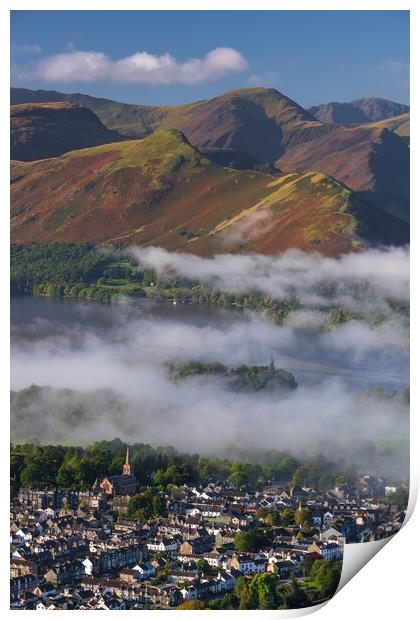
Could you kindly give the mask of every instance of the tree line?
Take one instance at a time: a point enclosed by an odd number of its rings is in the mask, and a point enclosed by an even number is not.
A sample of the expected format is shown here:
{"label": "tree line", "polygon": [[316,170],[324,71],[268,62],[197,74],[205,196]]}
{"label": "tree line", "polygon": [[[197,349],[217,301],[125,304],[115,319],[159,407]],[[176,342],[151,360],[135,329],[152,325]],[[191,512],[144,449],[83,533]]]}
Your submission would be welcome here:
{"label": "tree line", "polygon": [[[124,244],[118,243],[99,246],[89,243],[54,242],[49,244],[37,245],[11,244],[10,274],[11,290],[12,295],[27,295],[111,302],[120,296],[171,299],[177,298],[187,303],[200,304],[210,304],[248,309],[262,313],[275,322],[282,323],[292,311],[300,309],[301,305],[295,296],[288,299],[279,299],[256,292],[243,293],[230,291],[208,286],[202,282],[175,276],[160,276],[154,271],[138,264],[128,256]],[[357,318],[349,309],[331,307],[326,319],[326,328]]]}
{"label": "tree line", "polygon": [[342,565],[341,561],[331,562],[324,560],[315,560],[312,564],[309,576],[309,581],[303,584],[298,582],[295,576],[285,582],[278,582],[275,567],[273,573],[264,572],[250,577],[241,576],[237,579],[232,593],[227,594],[222,598],[207,602],[197,600],[187,601],[181,604],[178,609],[198,610],[203,609],[226,610],[247,610],[258,609],[262,610],[275,609],[291,609],[304,608],[325,601],[333,595],[337,588],[340,580]]}
{"label": "tree line", "polygon": [[[331,488],[337,482],[355,480],[357,474],[354,468],[347,468],[340,464],[330,462],[320,456],[311,463],[301,463],[289,454],[271,450],[252,455],[253,461],[248,461],[181,453],[170,446],[162,447],[153,447],[147,444],[136,443],[131,445],[130,451],[134,472],[140,483],[158,490],[172,490],[184,484],[198,484],[213,481],[226,482],[236,488],[261,488],[271,481],[280,481],[285,484],[310,486],[321,489]],[[85,490],[90,488],[98,478],[121,473],[125,456],[126,444],[117,438],[110,441],[99,441],[85,447],[54,445],[16,444],[11,446],[10,457],[12,494],[22,487],[49,489],[59,487]],[[270,515],[260,515],[269,521]]]}

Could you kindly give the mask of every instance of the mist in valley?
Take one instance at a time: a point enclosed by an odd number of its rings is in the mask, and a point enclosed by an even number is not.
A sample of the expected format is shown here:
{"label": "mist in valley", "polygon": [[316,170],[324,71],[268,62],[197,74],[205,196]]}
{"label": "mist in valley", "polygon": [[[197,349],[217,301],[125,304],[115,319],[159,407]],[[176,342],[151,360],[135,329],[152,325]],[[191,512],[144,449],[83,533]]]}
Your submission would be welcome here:
{"label": "mist in valley", "polygon": [[[363,473],[383,474],[393,481],[408,478],[409,413],[406,400],[397,394],[394,398],[369,396],[366,391],[380,386],[389,394],[409,386],[408,319],[397,307],[408,302],[408,250],[373,250],[336,260],[292,251],[278,257],[229,255],[208,260],[183,254],[170,254],[158,248],[134,249],[129,251],[142,264],[159,272],[194,279],[232,291],[258,291],[278,298],[294,296],[302,306],[291,314],[282,326],[250,311],[142,301],[106,305],[16,298],[12,307],[12,390],[17,391],[37,385],[24,396],[12,395],[12,441],[42,438],[42,442],[86,444],[99,439],[119,437],[125,441],[174,446],[182,451],[233,457],[237,453],[253,455],[260,450],[278,449],[307,460],[320,454],[333,460],[342,459],[364,468]],[[220,362],[231,368],[241,362],[250,365],[268,365],[272,355],[276,366],[293,373],[299,385],[293,392],[234,393],[215,377],[193,377],[176,383],[168,376],[164,363],[192,359]],[[380,310],[384,319],[375,327],[362,320],[351,320],[329,329],[321,328],[324,309],[332,303]]]}

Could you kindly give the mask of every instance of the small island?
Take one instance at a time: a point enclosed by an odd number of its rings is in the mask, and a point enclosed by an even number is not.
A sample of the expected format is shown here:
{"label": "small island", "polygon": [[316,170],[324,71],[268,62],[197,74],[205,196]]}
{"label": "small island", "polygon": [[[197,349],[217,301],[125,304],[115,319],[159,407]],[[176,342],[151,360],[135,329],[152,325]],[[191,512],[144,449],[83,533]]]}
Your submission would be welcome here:
{"label": "small island", "polygon": [[166,367],[167,373],[173,381],[179,382],[191,377],[204,376],[221,378],[226,384],[228,388],[234,391],[256,392],[261,391],[288,391],[295,390],[298,385],[294,376],[285,370],[276,368],[274,362],[273,357],[271,357],[269,365],[255,366],[248,366],[242,363],[230,368],[219,362],[206,362],[190,359],[180,363],[167,362]]}

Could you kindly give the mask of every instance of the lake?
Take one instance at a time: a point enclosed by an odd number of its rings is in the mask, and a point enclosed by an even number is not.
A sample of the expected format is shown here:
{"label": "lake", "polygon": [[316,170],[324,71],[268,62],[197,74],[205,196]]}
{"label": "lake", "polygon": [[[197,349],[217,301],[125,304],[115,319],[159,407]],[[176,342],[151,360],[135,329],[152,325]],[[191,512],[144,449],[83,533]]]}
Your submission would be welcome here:
{"label": "lake", "polygon": [[[89,339],[110,344],[114,342],[120,346],[131,340],[127,327],[136,333],[137,353],[162,361],[169,356],[178,355],[214,359],[211,355],[217,355],[219,360],[228,363],[266,364],[272,354],[277,365],[293,373],[299,384],[311,385],[327,378],[335,377],[356,390],[382,385],[388,390],[405,388],[409,383],[409,355],[406,343],[390,340],[374,330],[351,332],[346,328],[341,337],[337,330],[326,334],[273,325],[267,322],[256,323],[254,315],[239,309],[214,306],[150,302],[142,300],[121,304],[105,304],[43,298],[15,297],[11,302],[12,386],[21,386],[18,377],[13,374],[13,356],[21,350],[29,352],[31,347],[65,341],[70,349],[81,349]],[[177,339],[172,336],[180,330],[183,334]],[[203,335],[202,347],[198,342]],[[217,339],[218,347],[212,345]]]}

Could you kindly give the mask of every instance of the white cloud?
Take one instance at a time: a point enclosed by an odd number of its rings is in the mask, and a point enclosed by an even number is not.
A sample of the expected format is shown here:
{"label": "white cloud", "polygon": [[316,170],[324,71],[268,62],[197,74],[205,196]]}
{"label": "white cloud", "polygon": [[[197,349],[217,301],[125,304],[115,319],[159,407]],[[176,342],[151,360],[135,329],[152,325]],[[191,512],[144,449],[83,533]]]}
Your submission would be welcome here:
{"label": "white cloud", "polygon": [[210,51],[202,59],[192,58],[180,63],[170,54],[154,55],[144,51],[135,53],[117,60],[113,60],[103,52],[93,51],[82,51],[72,49],[68,52],[52,55],[39,61],[31,72],[32,77],[37,77],[46,82],[91,82],[103,80],[125,83],[171,84],[169,83],[196,84],[224,77],[230,73],[243,70],[247,67],[247,62],[240,52],[231,48],[219,47]]}

